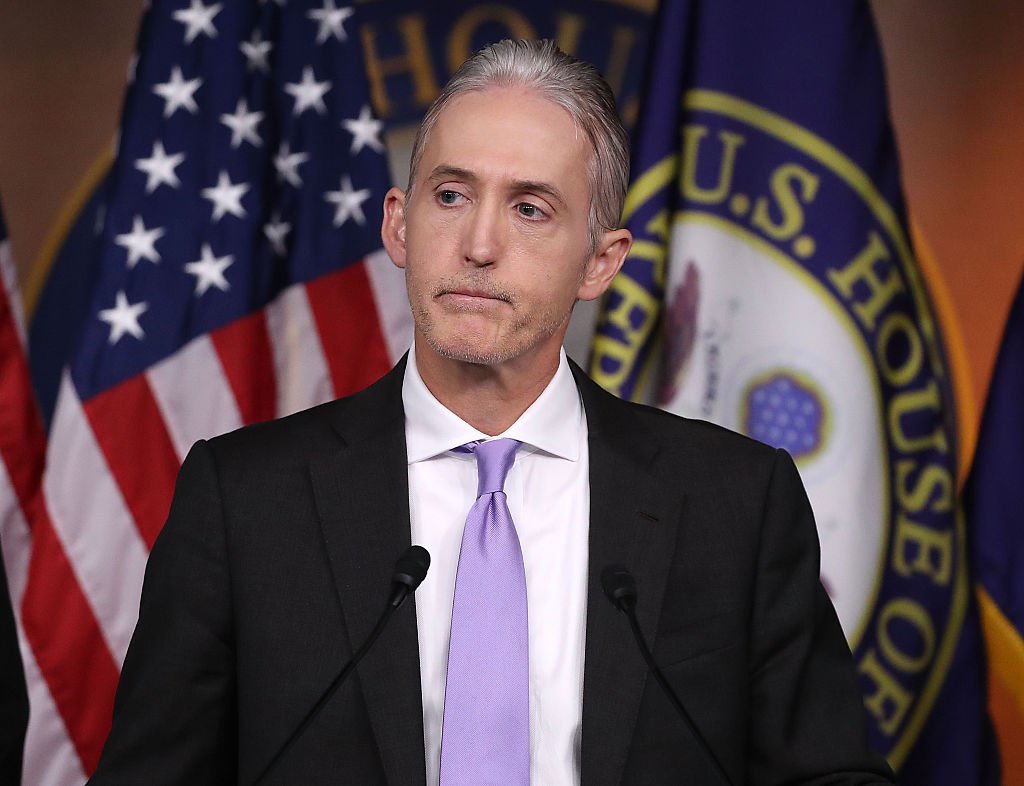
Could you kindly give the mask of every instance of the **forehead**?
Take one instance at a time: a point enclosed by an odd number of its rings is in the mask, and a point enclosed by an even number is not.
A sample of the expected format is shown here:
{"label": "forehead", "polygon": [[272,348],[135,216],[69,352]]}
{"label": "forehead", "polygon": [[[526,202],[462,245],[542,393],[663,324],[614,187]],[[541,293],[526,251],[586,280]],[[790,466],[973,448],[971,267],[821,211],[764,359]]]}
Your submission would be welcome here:
{"label": "forehead", "polygon": [[469,92],[456,97],[439,115],[425,145],[416,177],[427,177],[436,166],[451,166],[469,170],[481,176],[531,180],[566,179],[566,185],[586,184],[586,170],[590,155],[590,147],[586,135],[576,124],[566,109],[534,90],[518,87],[506,87]]}

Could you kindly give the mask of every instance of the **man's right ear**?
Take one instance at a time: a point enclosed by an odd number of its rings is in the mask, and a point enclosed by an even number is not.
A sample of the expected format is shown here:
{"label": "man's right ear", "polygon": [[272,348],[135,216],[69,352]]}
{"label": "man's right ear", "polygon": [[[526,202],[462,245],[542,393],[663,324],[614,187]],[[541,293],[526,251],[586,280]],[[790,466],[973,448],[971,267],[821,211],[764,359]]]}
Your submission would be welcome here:
{"label": "man's right ear", "polygon": [[400,268],[405,268],[406,262],[406,218],[405,213],[406,193],[396,187],[391,187],[385,196],[384,203],[384,213],[381,230],[381,235],[384,247],[394,264]]}

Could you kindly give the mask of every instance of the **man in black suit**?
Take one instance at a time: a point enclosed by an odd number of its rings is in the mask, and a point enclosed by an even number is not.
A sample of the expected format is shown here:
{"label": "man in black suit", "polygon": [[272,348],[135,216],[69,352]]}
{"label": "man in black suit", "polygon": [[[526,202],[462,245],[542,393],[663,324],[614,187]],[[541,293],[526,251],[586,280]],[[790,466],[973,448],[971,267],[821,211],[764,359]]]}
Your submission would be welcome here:
{"label": "man in black suit", "polygon": [[[594,69],[541,42],[501,42],[476,55],[453,78],[428,113],[415,144],[409,190],[388,192],[382,234],[388,253],[405,274],[416,326],[413,350],[382,381],[352,397],[196,445],[182,466],[169,519],[150,556],[139,620],[119,685],[113,726],[93,784],[221,784],[319,784],[709,784],[724,781],[644,665],[624,617],[601,596],[602,567],[621,562],[637,577],[639,622],[665,674],[732,784],[862,784],[891,782],[887,766],[866,747],[863,713],[852,662],[833,610],[818,581],[818,543],[809,506],[789,456],[718,428],[620,401],[601,390],[565,358],[561,345],[575,300],[600,298],[624,260],[632,239],[617,223],[627,182],[627,149],[610,90]],[[464,689],[453,631],[467,619],[457,591],[473,538],[461,539],[485,497],[494,523],[510,516],[528,612],[528,654],[528,682],[515,683],[520,664],[504,650],[470,656],[472,667],[510,666],[469,687],[477,700],[467,748],[444,751],[445,740],[465,738],[464,720],[444,697]],[[282,753],[283,748],[376,622],[396,557],[411,541],[428,544],[434,563],[414,602],[401,607],[369,657]],[[473,454],[494,437],[515,442],[501,489],[479,483]],[[469,644],[498,616],[497,635],[520,624],[490,604],[508,601],[505,585],[472,596]]]}

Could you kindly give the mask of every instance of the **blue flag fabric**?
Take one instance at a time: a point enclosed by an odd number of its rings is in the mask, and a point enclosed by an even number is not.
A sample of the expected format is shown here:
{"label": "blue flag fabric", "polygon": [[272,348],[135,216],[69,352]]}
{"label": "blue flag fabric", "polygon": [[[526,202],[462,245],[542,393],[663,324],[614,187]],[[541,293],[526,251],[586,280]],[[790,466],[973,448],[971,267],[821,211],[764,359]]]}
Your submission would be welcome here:
{"label": "blue flag fabric", "polygon": [[984,672],[964,550],[964,524],[956,503],[956,447],[949,373],[936,321],[907,236],[896,149],[888,115],[882,58],[869,6],[860,0],[760,2],[752,0],[664,0],[656,24],[633,152],[632,181],[623,216],[636,241],[602,308],[591,357],[591,374],[607,388],[625,397],[647,400],[673,412],[715,421],[790,452],[796,459],[814,509],[822,545],[822,576],[855,656],[870,724],[870,739],[910,785],[993,784],[993,749],[985,715]]}
{"label": "blue flag fabric", "polygon": [[977,578],[1017,631],[1024,631],[1024,528],[1020,525],[1024,504],[1024,281],[1016,294],[1005,329],[996,367],[992,378],[967,493],[971,527],[974,560],[977,567]]}
{"label": "blue flag fabric", "polygon": [[105,178],[90,195],[66,233],[60,248],[56,250],[46,280],[41,289],[33,313],[29,314],[28,335],[30,364],[33,388],[44,422],[48,428],[53,414],[62,373],[77,345],[82,326],[90,316],[92,283],[97,279],[100,256],[100,236],[96,228],[104,214],[103,201],[107,188]]}
{"label": "blue flag fabric", "polygon": [[965,489],[965,503],[971,535],[971,554],[982,605],[987,623],[985,633],[989,651],[993,693],[1007,715],[999,731],[1017,740],[1001,739],[1006,774],[1021,774],[1024,754],[1019,747],[1019,740],[1024,732],[1024,603],[1024,471],[1024,298],[1023,280],[1018,288],[1006,325],[995,369],[991,381],[970,476]]}

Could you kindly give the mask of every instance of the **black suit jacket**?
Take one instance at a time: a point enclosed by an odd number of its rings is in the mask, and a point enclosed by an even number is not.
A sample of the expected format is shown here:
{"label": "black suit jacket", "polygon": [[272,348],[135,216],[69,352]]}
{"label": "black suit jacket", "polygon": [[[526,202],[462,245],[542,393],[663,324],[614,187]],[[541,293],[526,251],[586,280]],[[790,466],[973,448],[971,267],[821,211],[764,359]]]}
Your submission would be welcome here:
{"label": "black suit jacket", "polygon": [[[575,369],[589,427],[591,516],[581,764],[583,786],[623,784],[716,784],[714,771],[642,662],[625,619],[601,594],[599,572],[608,563],[624,563],[637,576],[640,624],[670,680],[735,784],[859,784],[889,782],[887,766],[865,745],[864,716],[850,657],[834,612],[818,581],[818,545],[809,507],[789,456],[713,426],[618,401]],[[149,559],[139,621],[119,684],[113,727],[92,784],[249,784],[278,751],[372,627],[385,600],[394,561],[410,541],[401,365],[364,392],[275,422],[247,428],[194,447],[181,470],[170,515]],[[361,666],[268,774],[267,784],[425,784],[423,734],[415,609],[407,602]]]}

